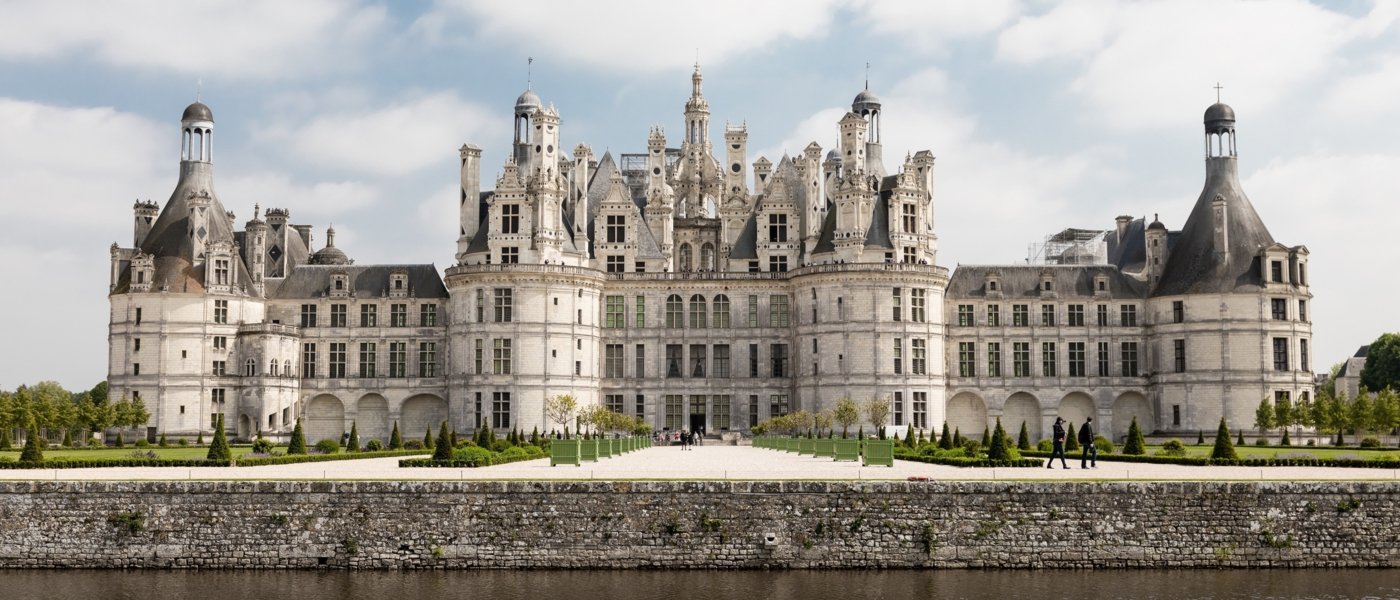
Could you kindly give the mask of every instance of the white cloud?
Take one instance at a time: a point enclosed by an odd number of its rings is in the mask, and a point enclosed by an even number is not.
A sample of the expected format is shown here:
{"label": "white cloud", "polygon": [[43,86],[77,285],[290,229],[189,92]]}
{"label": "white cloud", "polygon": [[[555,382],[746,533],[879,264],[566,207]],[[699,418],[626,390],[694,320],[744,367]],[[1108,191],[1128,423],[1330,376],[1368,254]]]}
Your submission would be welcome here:
{"label": "white cloud", "polygon": [[1400,95],[1400,55],[1390,55],[1379,60],[1373,70],[1341,79],[1326,93],[1322,103],[1323,109],[1331,115],[1354,120],[1371,121],[1400,111],[1400,104],[1396,100]]}
{"label": "white cloud", "polygon": [[813,0],[794,3],[735,0],[710,0],[702,4],[625,0],[602,5],[592,2],[558,2],[474,0],[440,0],[437,11],[419,19],[420,28],[433,32],[442,29],[442,15],[462,17],[477,33],[496,42],[508,44],[536,56],[616,70],[653,71],[687,66],[695,62],[698,49],[702,64],[715,64],[752,54],[782,40],[821,38],[830,26],[836,7],[846,0]]}
{"label": "white cloud", "polygon": [[1382,14],[1355,19],[1297,0],[1258,2],[1195,0],[1174,2],[1121,3],[1081,2],[1058,5],[1042,16],[1023,18],[999,36],[998,57],[1015,64],[1032,65],[1047,61],[1084,60],[1084,70],[1068,87],[1084,98],[1095,121],[1128,131],[1178,126],[1182,120],[1179,107],[1208,104],[1215,81],[1223,82],[1225,101],[1263,111],[1335,65],[1338,51],[1351,41],[1374,34],[1387,21]]}
{"label": "white cloud", "polygon": [[876,33],[900,35],[907,46],[922,50],[937,50],[944,43],[953,39],[978,37],[997,30],[1017,16],[1022,9],[1019,0],[922,0],[915,2],[903,0],[855,0],[851,10]]}
{"label": "white cloud", "polygon": [[73,231],[65,229],[58,236],[50,236],[49,244],[21,243],[6,234],[0,248],[0,264],[4,264],[9,291],[0,302],[0,329],[10,343],[0,345],[0,388],[8,389],[45,380],[56,380],[69,389],[88,389],[105,377],[107,365],[107,299],[109,276],[108,241],[93,239],[53,245],[53,238],[67,238]]}
{"label": "white cloud", "polygon": [[217,184],[218,194],[225,207],[239,215],[250,215],[254,204],[260,204],[262,208],[278,207],[291,210],[295,223],[314,223],[320,227],[377,203],[382,197],[377,185],[356,181],[339,181],[306,183],[294,181],[287,174],[276,172],[261,172],[220,177]]}
{"label": "white cloud", "polygon": [[128,1],[53,2],[37,0],[25,2],[7,2],[0,23],[0,60],[21,61],[83,56],[119,67],[150,68],[239,79],[282,77],[334,69],[356,62],[346,60],[348,55],[357,54],[387,21],[384,7],[326,0],[216,0],[196,2]]}
{"label": "white cloud", "polygon": [[380,108],[321,111],[310,121],[300,124],[282,122],[258,128],[255,137],[268,144],[284,150],[306,163],[334,170],[390,175],[403,175],[437,164],[456,162],[456,149],[467,141],[476,141],[479,145],[504,134],[509,117],[496,114],[476,104],[464,101],[452,93],[438,92]]}

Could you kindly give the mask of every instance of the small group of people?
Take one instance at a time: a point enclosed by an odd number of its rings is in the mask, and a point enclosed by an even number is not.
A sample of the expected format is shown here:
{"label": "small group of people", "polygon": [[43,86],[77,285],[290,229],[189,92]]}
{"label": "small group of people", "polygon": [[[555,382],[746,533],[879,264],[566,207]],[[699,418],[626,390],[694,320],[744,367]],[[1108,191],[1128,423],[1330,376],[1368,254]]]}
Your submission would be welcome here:
{"label": "small group of people", "polygon": [[682,450],[690,450],[694,446],[702,445],[703,434],[700,431],[692,432],[688,430],[679,430],[677,431],[664,431],[655,433],[653,441],[659,445],[672,445],[679,444]]}
{"label": "small group of people", "polygon": [[[1097,450],[1094,441],[1096,437],[1092,426],[1093,418],[1088,416],[1077,432],[1077,440],[1081,447],[1081,469],[1096,468]],[[1053,469],[1053,462],[1058,456],[1064,469],[1070,469],[1066,463],[1065,448],[1068,434],[1074,432],[1067,432],[1062,418],[1057,417],[1053,426],[1053,450],[1051,458],[1047,463],[1047,468]]]}

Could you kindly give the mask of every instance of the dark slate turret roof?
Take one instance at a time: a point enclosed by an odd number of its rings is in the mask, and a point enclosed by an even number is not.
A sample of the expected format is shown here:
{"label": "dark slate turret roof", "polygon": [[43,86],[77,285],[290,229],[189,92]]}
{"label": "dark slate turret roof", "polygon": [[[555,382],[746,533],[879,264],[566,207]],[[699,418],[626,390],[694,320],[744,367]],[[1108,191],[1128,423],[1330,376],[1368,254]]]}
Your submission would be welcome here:
{"label": "dark slate turret roof", "polygon": [[400,270],[407,273],[410,293],[417,298],[448,298],[448,293],[436,267],[431,264],[409,264],[405,265],[297,265],[283,282],[268,294],[269,298],[284,299],[310,299],[324,296],[331,288],[331,274],[344,272],[348,275],[351,289],[357,297],[364,299],[385,297],[390,286],[390,275]]}
{"label": "dark slate turret roof", "polygon": [[196,121],[206,121],[213,122],[212,110],[206,105],[198,101],[189,105],[182,114],[181,121],[188,121],[192,120]]}
{"label": "dark slate turret roof", "polygon": [[[1248,199],[1239,183],[1236,158],[1209,158],[1204,188],[1170,252],[1162,277],[1152,295],[1163,296],[1196,293],[1216,293],[1257,290],[1262,282],[1258,261],[1260,249],[1276,243]],[[1216,225],[1212,205],[1217,195],[1226,202],[1228,248],[1217,248],[1214,241]]]}
{"label": "dark slate turret roof", "polygon": [[962,298],[982,298],[986,296],[985,283],[988,274],[996,274],[1001,297],[1008,300],[1029,300],[1041,298],[1041,273],[1050,273],[1055,294],[1058,298],[1093,297],[1095,291],[1094,280],[1097,275],[1107,275],[1109,293],[1115,298],[1145,298],[1146,289],[1144,284],[1124,274],[1112,265],[1027,265],[1005,266],[959,265],[950,278],[946,294],[949,299]]}

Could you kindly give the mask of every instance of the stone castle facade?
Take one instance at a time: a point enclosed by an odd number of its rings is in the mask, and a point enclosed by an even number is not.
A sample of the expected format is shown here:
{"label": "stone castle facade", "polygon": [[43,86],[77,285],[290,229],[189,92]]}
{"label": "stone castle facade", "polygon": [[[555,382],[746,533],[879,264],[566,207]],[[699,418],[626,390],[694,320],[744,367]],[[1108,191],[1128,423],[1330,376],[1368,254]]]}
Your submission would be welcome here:
{"label": "stone castle facade", "polygon": [[190,436],[211,429],[214,415],[223,414],[239,435],[285,436],[300,418],[312,440],[338,436],[354,422],[364,438],[386,439],[394,421],[410,436],[445,421],[461,432],[478,426],[560,429],[543,414],[544,399],[562,393],[644,419],[656,428],[738,432],[788,410],[826,410],[841,398],[890,400],[895,427],[982,429],[995,418],[1043,437],[1057,415],[1078,423],[1093,414],[1100,430],[1121,436],[1135,415],[1148,431],[1183,432],[1214,428],[1221,415],[1243,427],[1261,398],[1311,395],[1306,248],[1275,243],[1237,182],[1233,110],[1220,103],[1206,111],[1207,183],[1183,229],[1170,232],[1161,222],[1122,217],[1102,236],[1108,250],[1100,260],[1051,260],[1047,264],[960,267],[953,273],[937,265],[932,152],[914,152],[891,174],[882,162],[882,102],[866,88],[838,124],[839,146],[826,152],[813,142],[799,156],[748,163],[746,127],[727,125],[714,141],[697,66],[677,148],[660,128],[650,131],[645,153],[596,156],[586,144],[564,153],[559,113],[528,89],[515,103],[513,145],[491,191],[481,189],[481,149],[468,144],[460,148],[460,219],[455,263],[442,277],[433,264],[355,265],[327,231],[326,246],[312,253],[311,227],[292,223],[289,210],[270,208],[238,228],[212,187],[213,112],[197,101],[182,115],[180,177],[166,206],[137,202],[132,247],[111,246],[110,384],[114,391],[141,398],[153,414],[148,431]]}

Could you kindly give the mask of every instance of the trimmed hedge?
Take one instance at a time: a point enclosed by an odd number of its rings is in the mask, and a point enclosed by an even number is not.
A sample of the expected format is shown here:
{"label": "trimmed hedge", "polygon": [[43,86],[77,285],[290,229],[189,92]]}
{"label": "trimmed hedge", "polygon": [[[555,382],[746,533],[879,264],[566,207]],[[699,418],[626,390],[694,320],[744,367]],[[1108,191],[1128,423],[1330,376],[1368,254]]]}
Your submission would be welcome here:
{"label": "trimmed hedge", "polygon": [[232,462],[210,461],[203,459],[132,459],[110,460],[77,460],[55,459],[36,462],[16,461],[0,461],[0,469],[62,469],[85,468],[126,467],[223,467],[232,466]]}
{"label": "trimmed hedge", "polygon": [[[478,455],[468,459],[434,460],[430,458],[424,459],[404,459],[399,461],[400,468],[419,467],[473,468],[546,458],[550,455],[546,452],[533,455],[526,455],[510,452],[511,448],[506,451],[492,454],[489,458],[484,455]],[[462,453],[458,455],[465,455],[468,453]],[[484,450],[479,448],[475,450]]]}
{"label": "trimmed hedge", "polygon": [[[1317,458],[1279,458],[1213,459],[1206,457],[1176,457],[1153,455],[1132,455],[1114,454],[1110,455],[1100,454],[1097,460],[1102,461],[1162,464],[1172,464],[1190,466],[1236,466],[1259,467],[1285,467],[1308,466],[1355,468],[1373,468],[1400,469],[1400,460]],[[1052,454],[1036,451],[1022,451],[1025,455],[1047,458]]]}
{"label": "trimmed hedge", "polygon": [[335,454],[322,454],[245,457],[237,460],[237,466],[261,466],[291,464],[310,462],[320,462],[419,455],[429,452],[422,450],[385,450],[379,451],[344,452]]}
{"label": "trimmed hedge", "polygon": [[962,456],[937,456],[918,454],[908,450],[896,448],[895,459],[933,464],[937,464],[964,468],[981,467],[1043,467],[1044,463],[1040,460],[1023,458],[1010,460],[994,460],[986,458],[973,458]]}

